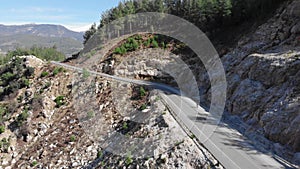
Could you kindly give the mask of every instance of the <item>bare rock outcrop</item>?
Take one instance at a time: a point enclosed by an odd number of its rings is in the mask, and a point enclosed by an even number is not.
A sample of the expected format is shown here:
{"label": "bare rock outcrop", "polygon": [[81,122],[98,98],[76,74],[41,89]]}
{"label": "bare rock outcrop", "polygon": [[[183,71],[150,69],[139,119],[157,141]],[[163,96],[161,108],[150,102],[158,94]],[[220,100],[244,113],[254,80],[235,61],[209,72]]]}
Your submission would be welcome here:
{"label": "bare rock outcrop", "polygon": [[[286,4],[278,10],[277,14],[266,23],[260,26],[252,35],[242,38],[236,48],[222,58],[223,63],[225,68],[228,85],[228,90],[226,108],[231,114],[237,115],[243,119],[252,129],[256,129],[259,133],[263,133],[265,137],[281,146],[297,154],[300,150],[300,110],[300,99],[300,92],[299,88],[300,84],[300,38],[299,25],[300,19],[299,15],[300,5],[300,0],[296,0]],[[294,158],[294,162],[299,161],[298,156],[286,155]]]}

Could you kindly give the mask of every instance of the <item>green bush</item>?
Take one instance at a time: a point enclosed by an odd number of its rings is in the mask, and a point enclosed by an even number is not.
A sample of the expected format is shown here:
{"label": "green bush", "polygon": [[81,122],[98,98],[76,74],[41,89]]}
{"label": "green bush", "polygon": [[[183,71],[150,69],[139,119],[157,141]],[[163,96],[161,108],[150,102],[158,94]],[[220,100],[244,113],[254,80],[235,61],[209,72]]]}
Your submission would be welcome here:
{"label": "green bush", "polygon": [[0,105],[0,122],[4,121],[5,119],[6,121],[5,117],[7,114],[7,108],[4,106]]}
{"label": "green bush", "polygon": [[116,54],[121,54],[122,55],[126,53],[127,51],[127,49],[122,45],[121,47],[117,47],[114,52]]}
{"label": "green bush", "polygon": [[120,54],[122,55],[128,52],[129,51],[133,51],[139,48],[140,44],[139,43],[135,38],[136,37],[131,38],[133,37],[129,38],[128,38],[126,42],[119,47],[115,48],[114,53],[116,54]]}
{"label": "green bush", "polygon": [[167,46],[166,46],[165,42],[161,42],[161,47],[164,49],[166,49]]}
{"label": "green bush", "polygon": [[55,76],[59,73],[65,71],[63,67],[57,67],[53,70],[53,74],[52,72],[53,76]]}
{"label": "green bush", "polygon": [[29,79],[27,79],[24,77],[22,77],[22,87],[28,87],[30,84]]}
{"label": "green bush", "polygon": [[122,127],[124,128],[122,129],[126,129],[124,130],[128,129],[128,125],[127,122],[124,122]]}
{"label": "green bush", "polygon": [[19,126],[19,127],[23,125],[23,124],[27,119],[29,117],[28,110],[24,110],[21,114],[19,114],[16,121],[18,126]]}
{"label": "green bush", "polygon": [[70,142],[75,142],[76,140],[76,139],[75,135],[71,135],[70,138]]}
{"label": "green bush", "polygon": [[152,45],[154,48],[158,48],[159,46],[157,41],[153,39],[152,44]]}
{"label": "green bush", "polygon": [[146,91],[141,85],[140,90],[140,95],[141,97],[146,96]]}
{"label": "green bush", "polygon": [[141,111],[146,109],[147,107],[147,105],[146,104],[142,104],[140,107],[140,109]]}
{"label": "green bush", "polygon": [[43,72],[42,72],[40,76],[43,77],[45,77],[49,75],[49,73],[45,71]]}
{"label": "green bush", "polygon": [[58,96],[58,98],[57,96],[55,100],[54,100],[56,104],[57,109],[58,108],[65,104],[64,99],[66,97],[62,96]]}
{"label": "green bush", "polygon": [[0,54],[0,65],[3,65],[9,62],[10,59],[11,61],[11,57],[9,57],[9,56]]}
{"label": "green bush", "polygon": [[125,161],[125,163],[127,166],[133,163],[133,160],[131,155],[129,154],[127,154]]}
{"label": "green bush", "polygon": [[8,52],[6,57],[7,57],[4,62],[7,63],[7,60],[15,56],[33,55],[41,59],[43,59],[49,61],[53,60],[56,61],[61,61],[65,59],[65,55],[62,53],[57,51],[55,46],[48,48],[50,47],[39,47],[35,46],[33,47],[29,48],[31,49],[17,48],[16,50]]}
{"label": "green bush", "polygon": [[5,131],[5,126],[2,126],[1,124],[0,129],[0,134],[4,133]]}
{"label": "green bush", "polygon": [[144,42],[144,46],[147,47],[149,47],[151,43],[151,39],[146,39],[148,40]]}
{"label": "green bush", "polygon": [[8,72],[4,73],[2,76],[1,74],[1,79],[5,81],[8,81],[14,78],[16,76],[14,74],[10,72]]}
{"label": "green bush", "polygon": [[5,138],[3,138],[0,142],[0,146],[1,152],[3,152],[7,153],[10,146],[10,140]]}
{"label": "green bush", "polygon": [[33,167],[37,165],[39,163],[37,161],[33,161],[31,165],[33,166]]}
{"label": "green bush", "polygon": [[88,70],[84,68],[82,71],[83,78],[85,79],[89,77],[90,76],[90,72]]}
{"label": "green bush", "polygon": [[87,118],[90,119],[94,117],[95,117],[95,113],[93,111],[89,111],[87,114]]}
{"label": "green bush", "polygon": [[98,151],[97,154],[97,158],[101,158],[103,155],[102,151]]}

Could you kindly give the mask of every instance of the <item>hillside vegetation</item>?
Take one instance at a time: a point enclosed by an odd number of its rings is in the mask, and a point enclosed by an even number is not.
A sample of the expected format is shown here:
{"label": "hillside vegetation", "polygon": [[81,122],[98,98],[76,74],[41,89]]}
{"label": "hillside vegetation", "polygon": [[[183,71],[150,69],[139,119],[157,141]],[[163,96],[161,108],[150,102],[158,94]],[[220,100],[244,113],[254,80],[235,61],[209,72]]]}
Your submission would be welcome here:
{"label": "hillside vegetation", "polygon": [[17,48],[16,50],[10,51],[5,55],[0,56],[0,65],[2,65],[8,63],[13,57],[20,56],[25,56],[32,55],[43,60],[50,61],[62,61],[66,58],[64,54],[58,51],[57,50],[56,46],[50,47],[51,48],[44,47],[40,47],[34,46],[32,47],[27,49],[23,48]]}
{"label": "hillside vegetation", "polygon": [[[278,7],[279,4],[286,0],[246,0],[248,1],[240,0],[184,0],[180,1],[174,0],[126,0],[128,1],[120,2],[118,6],[107,11],[102,14],[100,24],[98,29],[110,23],[110,22],[129,15],[144,12],[159,12],[166,13],[178,16],[187,20],[194,24],[209,35],[213,36],[218,32],[224,31],[229,27],[236,26],[242,23],[254,20],[258,21],[260,18],[264,18],[269,13]],[[119,23],[115,29],[121,29],[125,27],[133,27],[136,21],[132,21],[132,23]],[[92,26],[90,30],[85,33],[84,42],[88,40],[95,31],[95,26]]]}
{"label": "hillside vegetation", "polygon": [[5,36],[1,37],[0,42],[0,48],[3,52],[7,52],[13,50],[17,48],[30,48],[34,46],[44,47],[48,47],[57,46],[57,50],[65,54],[66,55],[70,56],[75,53],[81,50],[82,48],[82,44],[81,42],[74,39],[69,38],[51,37],[44,37],[33,35],[24,35],[16,34],[18,35]]}

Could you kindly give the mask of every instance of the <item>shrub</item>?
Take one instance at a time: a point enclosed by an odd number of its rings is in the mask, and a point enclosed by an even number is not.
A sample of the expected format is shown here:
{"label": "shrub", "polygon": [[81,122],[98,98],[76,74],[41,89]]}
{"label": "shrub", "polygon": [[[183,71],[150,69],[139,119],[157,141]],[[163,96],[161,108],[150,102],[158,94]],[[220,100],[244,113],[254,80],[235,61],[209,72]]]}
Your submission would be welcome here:
{"label": "shrub", "polygon": [[122,127],[124,128],[122,129],[126,129],[124,130],[128,129],[128,125],[127,122],[124,122]]}
{"label": "shrub", "polygon": [[102,151],[98,151],[97,154],[97,158],[101,158],[103,154]]}
{"label": "shrub", "polygon": [[22,77],[22,85],[20,86],[24,87],[28,87],[30,84],[29,79],[27,79],[24,77]]}
{"label": "shrub", "polygon": [[134,38],[128,38],[126,42],[119,47],[115,48],[114,53],[116,54],[120,54],[122,55],[128,52],[129,51],[133,51],[139,48],[140,45],[138,41]]}
{"label": "shrub", "polygon": [[57,96],[55,100],[54,100],[56,104],[57,109],[58,108],[65,104],[64,100],[64,96],[58,96],[58,98]]}
{"label": "shrub", "polygon": [[0,134],[4,133],[5,131],[5,126],[2,126],[1,124],[0,129]]}
{"label": "shrub", "polygon": [[165,42],[161,42],[161,47],[164,49],[166,49],[166,45]]}
{"label": "shrub", "polygon": [[27,67],[25,73],[23,74],[27,77],[29,77],[33,75],[35,70],[35,68],[31,67]]}
{"label": "shrub", "polygon": [[17,91],[21,86],[20,82],[16,81],[11,81],[7,87],[5,88],[5,92],[7,95],[13,93],[17,92]]}
{"label": "shrub", "polygon": [[37,161],[33,161],[32,164],[33,167],[37,165],[38,164]]}
{"label": "shrub", "polygon": [[114,53],[117,54],[121,54],[121,50],[120,47],[116,47],[118,48],[115,48]]}
{"label": "shrub", "polygon": [[1,79],[5,81],[8,81],[14,78],[16,76],[14,74],[10,72],[8,72],[4,73],[2,76],[1,74]]}
{"label": "shrub", "polygon": [[88,70],[84,68],[82,71],[83,78],[85,79],[89,77],[90,76],[90,72]]}
{"label": "shrub", "polygon": [[148,40],[144,42],[144,46],[147,47],[149,47],[151,43],[151,39],[148,39]]}
{"label": "shrub", "polygon": [[39,47],[36,46],[32,47],[30,49],[18,48],[16,50],[8,52],[5,61],[7,62],[6,60],[11,58],[15,56],[33,55],[37,57],[38,58],[43,59],[48,61],[52,60],[57,61],[61,61],[65,59],[65,55],[62,53],[57,51],[55,46],[51,47]]}
{"label": "shrub", "polygon": [[159,46],[157,41],[153,39],[152,44],[152,45],[154,48],[158,48]]}
{"label": "shrub", "polygon": [[141,85],[140,90],[140,95],[141,97],[146,96],[146,91]]}
{"label": "shrub", "polygon": [[4,121],[5,121],[9,120],[11,115],[15,110],[17,106],[18,105],[14,102],[10,102],[10,104],[6,105],[0,105],[0,123]]}
{"label": "shrub", "polygon": [[21,94],[17,99],[18,103],[21,103],[23,99],[23,96]]}
{"label": "shrub", "polygon": [[127,49],[122,45],[121,47],[117,47],[114,52],[116,54],[121,54],[122,55],[126,53],[127,51]]}
{"label": "shrub", "polygon": [[45,71],[41,73],[41,77],[45,77],[49,75],[49,73]]}
{"label": "shrub", "polygon": [[75,135],[71,135],[70,138],[70,142],[75,142],[76,138]]}
{"label": "shrub", "polygon": [[87,118],[90,119],[94,117],[95,117],[95,113],[93,111],[89,111],[87,114]]}
{"label": "shrub", "polygon": [[64,68],[62,67],[56,67],[53,71],[53,76],[55,76],[59,73],[64,71]]}
{"label": "shrub", "polygon": [[128,165],[132,164],[133,160],[131,155],[129,154],[131,153],[128,153],[125,160],[125,164]]}
{"label": "shrub", "polygon": [[10,140],[5,138],[3,138],[0,142],[0,146],[1,152],[3,152],[7,153],[10,146]]}
{"label": "shrub", "polygon": [[141,111],[146,109],[147,108],[146,104],[142,104],[140,107],[140,109]]}
{"label": "shrub", "polygon": [[27,108],[26,110],[25,110],[20,114],[18,115],[17,119],[16,123],[17,121],[17,124],[19,127],[23,125],[23,124],[27,119],[29,116]]}

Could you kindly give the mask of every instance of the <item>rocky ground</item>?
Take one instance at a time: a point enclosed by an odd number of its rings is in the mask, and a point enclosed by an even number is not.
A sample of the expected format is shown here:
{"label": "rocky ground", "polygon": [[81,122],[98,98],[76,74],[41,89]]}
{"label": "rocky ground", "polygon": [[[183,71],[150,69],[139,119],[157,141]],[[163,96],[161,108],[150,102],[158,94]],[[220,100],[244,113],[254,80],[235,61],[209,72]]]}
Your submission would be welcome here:
{"label": "rocky ground", "polygon": [[[226,109],[228,113],[245,122],[244,129],[245,134],[256,141],[263,136],[272,142],[263,139],[262,143],[268,149],[294,163],[299,164],[300,132],[299,94],[300,52],[300,26],[299,22],[300,1],[296,0],[288,2],[279,9],[273,17],[251,34],[244,37],[240,40],[237,46],[221,58],[225,69],[228,86]],[[208,91],[203,96],[204,100],[209,100],[210,96],[209,84],[199,87],[204,91]],[[208,77],[204,75],[205,71],[199,71],[200,77],[198,79],[200,83],[208,81]]]}
{"label": "rocky ground", "polygon": [[250,36],[241,39],[237,48],[222,58],[227,73],[228,87],[228,95],[227,108],[230,113],[240,116],[251,128],[260,131],[265,137],[274,142],[274,151],[278,153],[285,149],[290,149],[294,154],[289,156],[294,162],[299,164],[300,138],[300,129],[299,96],[300,50],[300,22],[300,0],[290,2],[286,7],[280,8],[275,16],[266,23],[260,26],[257,31]]}
{"label": "rocky ground", "polygon": [[[29,85],[17,90],[13,96],[2,98],[1,105],[5,106],[7,102],[16,104],[14,109],[9,111],[10,116],[2,123],[6,130],[0,135],[1,145],[1,168],[94,168],[200,168],[222,168],[209,152],[199,144],[191,134],[184,131],[175,121],[168,110],[163,104],[158,96],[157,91],[133,85],[116,83],[99,77],[95,78],[84,72],[80,74],[55,66],[31,56],[26,56],[21,58],[25,67],[35,67],[34,73],[29,79]],[[135,68],[125,73],[130,76],[136,72]],[[21,123],[19,123],[21,115],[23,117]],[[152,74],[150,69],[144,69]],[[127,111],[123,111],[125,105]],[[115,70],[120,72],[121,68]]]}

